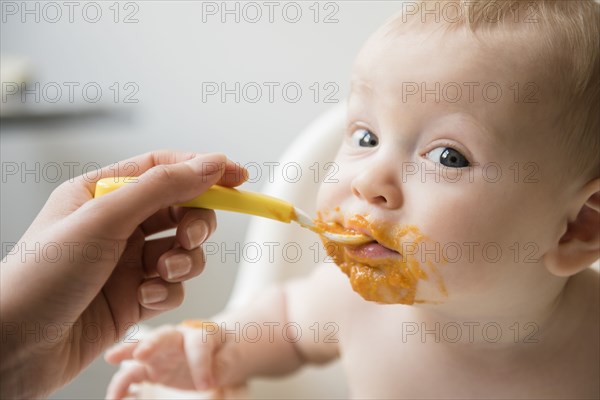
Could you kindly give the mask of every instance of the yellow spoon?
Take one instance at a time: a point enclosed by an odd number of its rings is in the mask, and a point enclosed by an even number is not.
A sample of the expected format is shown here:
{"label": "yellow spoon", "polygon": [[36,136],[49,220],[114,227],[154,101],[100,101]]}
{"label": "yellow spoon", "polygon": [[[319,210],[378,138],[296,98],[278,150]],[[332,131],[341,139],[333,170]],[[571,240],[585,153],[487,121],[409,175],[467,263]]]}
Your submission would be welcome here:
{"label": "yellow spoon", "polygon": [[[192,200],[178,205],[184,207],[205,208],[236,212],[268,218],[287,223],[294,222],[335,242],[352,245],[357,245],[373,241],[371,237],[357,233],[353,234],[346,234],[330,232],[315,223],[306,213],[287,202],[267,195],[215,185],[205,192]],[[124,185],[137,182],[137,177],[114,177],[99,180],[96,184],[95,197],[100,197]]]}

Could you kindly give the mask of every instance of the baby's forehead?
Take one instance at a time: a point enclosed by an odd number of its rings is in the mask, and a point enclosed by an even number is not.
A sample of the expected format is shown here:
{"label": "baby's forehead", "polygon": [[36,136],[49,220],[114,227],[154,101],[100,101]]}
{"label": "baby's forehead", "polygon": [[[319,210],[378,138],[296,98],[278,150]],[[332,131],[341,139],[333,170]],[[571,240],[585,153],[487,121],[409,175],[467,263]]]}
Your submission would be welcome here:
{"label": "baby's forehead", "polygon": [[[511,41],[481,44],[475,37],[459,32],[434,32],[418,31],[399,35],[391,35],[379,32],[372,36],[360,52],[352,69],[350,84],[349,108],[362,115],[384,113],[405,116],[393,119],[404,126],[407,122],[406,117],[419,118],[429,126],[435,126],[436,121],[451,122],[454,127],[466,126],[485,133],[491,142],[524,141],[526,137],[536,143],[539,139],[532,128],[543,125],[554,112],[556,101],[548,89],[550,81],[542,79],[539,66],[530,62],[523,54],[525,47],[516,45]],[[357,113],[348,116],[353,119]]]}
{"label": "baby's forehead", "polygon": [[492,91],[501,86],[503,90],[510,91],[510,84],[520,88],[525,85],[531,84],[538,88],[545,86],[550,90],[549,84],[556,81],[541,62],[533,62],[533,56],[528,44],[520,43],[512,37],[501,37],[483,41],[470,32],[460,30],[454,31],[429,31],[421,29],[412,32],[403,32],[399,34],[392,34],[385,30],[380,30],[370,37],[357,56],[353,65],[350,82],[351,93],[359,91],[363,93],[376,92],[385,88],[401,93],[407,86],[425,85],[424,89],[434,89],[439,85],[441,91],[455,92],[457,88],[470,93],[479,86],[484,87],[493,95]]}

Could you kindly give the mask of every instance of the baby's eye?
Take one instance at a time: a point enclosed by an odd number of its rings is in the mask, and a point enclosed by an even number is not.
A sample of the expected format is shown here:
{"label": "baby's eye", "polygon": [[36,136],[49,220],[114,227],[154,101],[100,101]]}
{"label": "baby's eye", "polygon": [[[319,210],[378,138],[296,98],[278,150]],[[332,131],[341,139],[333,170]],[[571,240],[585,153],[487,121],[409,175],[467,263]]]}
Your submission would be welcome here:
{"label": "baby's eye", "polygon": [[469,161],[461,153],[454,149],[449,147],[437,147],[431,151],[426,154],[426,157],[433,161],[441,164],[447,167],[456,168],[462,168],[470,165]]}
{"label": "baby's eye", "polygon": [[379,141],[377,136],[373,133],[368,130],[364,129],[358,129],[353,132],[352,137],[352,143],[358,146],[363,147],[373,147],[377,146]]}

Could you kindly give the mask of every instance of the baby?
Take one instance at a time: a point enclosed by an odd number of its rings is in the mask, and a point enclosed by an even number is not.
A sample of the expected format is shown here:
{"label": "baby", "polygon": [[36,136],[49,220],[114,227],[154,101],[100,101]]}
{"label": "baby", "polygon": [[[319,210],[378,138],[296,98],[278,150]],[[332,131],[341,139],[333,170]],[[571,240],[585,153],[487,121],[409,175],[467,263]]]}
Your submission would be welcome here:
{"label": "baby", "polygon": [[[216,316],[209,322],[161,328],[139,343],[119,345],[105,356],[112,363],[133,359],[134,365],[115,374],[107,396],[122,399],[133,382],[150,381],[188,390],[235,389],[254,376],[288,375],[306,363],[322,364],[340,357],[353,398],[599,398],[599,276],[590,266],[600,255],[600,149],[599,4],[592,1],[481,1],[405,2],[402,13],[392,18],[370,38],[357,57],[352,73],[345,136],[335,161],[339,167],[338,184],[323,184],[317,200],[320,218],[326,228],[359,231],[371,237],[372,242],[358,246],[326,245],[342,272],[331,264],[320,265],[310,277],[277,287],[246,308]],[[269,335],[243,340],[231,334],[236,323],[269,327]],[[319,341],[311,334],[294,338],[289,321],[308,333],[320,328]]]}

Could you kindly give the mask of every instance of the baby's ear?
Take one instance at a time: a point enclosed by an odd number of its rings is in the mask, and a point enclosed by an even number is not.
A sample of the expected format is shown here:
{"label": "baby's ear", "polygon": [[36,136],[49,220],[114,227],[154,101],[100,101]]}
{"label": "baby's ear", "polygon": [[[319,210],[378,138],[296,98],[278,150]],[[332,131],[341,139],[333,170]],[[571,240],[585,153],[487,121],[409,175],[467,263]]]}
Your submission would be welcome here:
{"label": "baby's ear", "polygon": [[596,178],[584,186],[579,193],[581,198],[579,211],[575,219],[568,221],[567,229],[554,249],[548,252],[544,257],[545,264],[549,271],[558,276],[571,276],[587,268],[600,257],[600,178]]}

